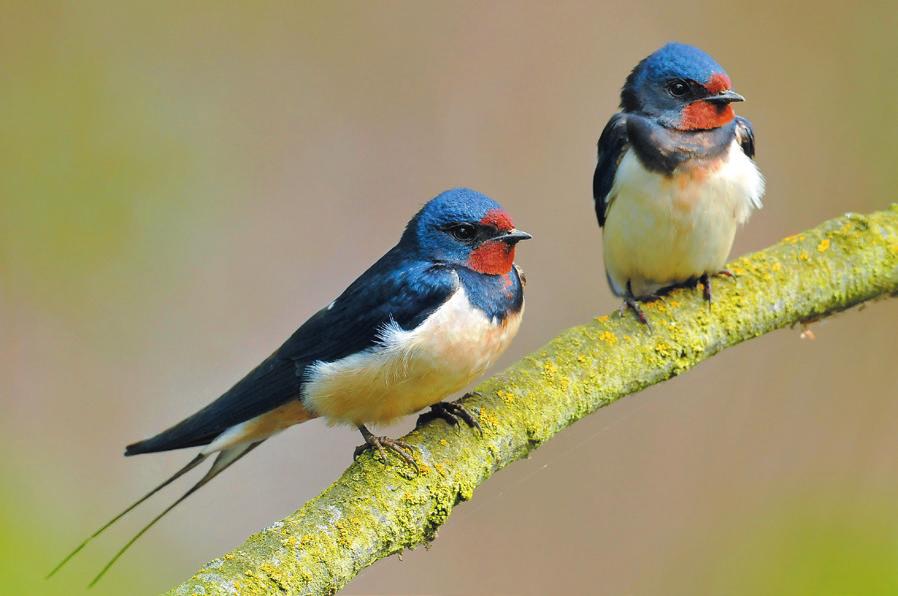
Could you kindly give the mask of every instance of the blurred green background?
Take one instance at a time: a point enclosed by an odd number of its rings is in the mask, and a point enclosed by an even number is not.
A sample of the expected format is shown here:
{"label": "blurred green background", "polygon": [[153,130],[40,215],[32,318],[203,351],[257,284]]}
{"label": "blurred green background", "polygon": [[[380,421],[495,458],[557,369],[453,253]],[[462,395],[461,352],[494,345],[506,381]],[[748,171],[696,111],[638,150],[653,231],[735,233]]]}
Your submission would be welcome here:
{"label": "blurred green background", "polygon": [[[496,197],[535,238],[518,252],[529,278],[527,319],[503,366],[538,347],[562,329],[618,307],[602,276],[601,242],[592,211],[591,179],[597,135],[616,106],[619,87],[636,61],[671,38],[700,45],[725,66],[747,102],[737,107],[756,124],[759,163],[769,180],[765,207],[738,237],[734,254],[754,250],[845,211],[870,211],[895,200],[898,183],[898,11],[894,3],[681,2],[670,3],[281,3],[4,3],[0,25],[0,437],[0,592],[7,594],[74,594],[137,527],[185,487],[169,490],[98,541],[50,583],[40,579],[79,539],[191,457],[187,452],[124,460],[122,446],[166,427],[223,392],[396,241],[405,222],[424,201],[449,186],[470,185]],[[892,300],[815,325],[816,341],[801,340],[795,328],[726,351],[688,374],[600,411],[493,479],[455,513],[432,547],[385,561],[363,572],[346,593],[898,594],[898,347],[898,302]],[[349,464],[358,434],[315,421],[275,438],[176,510],[132,549],[93,594],[159,593],[325,488]]]}

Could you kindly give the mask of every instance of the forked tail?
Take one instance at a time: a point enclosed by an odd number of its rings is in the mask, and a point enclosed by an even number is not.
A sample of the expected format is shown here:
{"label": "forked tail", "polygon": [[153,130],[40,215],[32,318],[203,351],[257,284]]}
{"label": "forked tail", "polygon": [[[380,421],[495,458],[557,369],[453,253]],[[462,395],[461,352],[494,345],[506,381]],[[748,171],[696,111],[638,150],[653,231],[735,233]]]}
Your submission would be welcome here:
{"label": "forked tail", "polygon": [[[95,585],[120,557],[147,531],[175,507],[203,486],[262,442],[260,441],[242,445],[238,445],[221,451],[208,471],[200,480],[179,498],[155,517],[129,540],[113,557],[103,568],[91,582],[89,586]],[[85,546],[124,516],[162,489],[203,462],[209,454],[200,453],[183,467],[162,483],[153,489],[106,523],[89,536],[52,569],[46,577],[49,578],[56,574],[64,565],[82,550]]]}

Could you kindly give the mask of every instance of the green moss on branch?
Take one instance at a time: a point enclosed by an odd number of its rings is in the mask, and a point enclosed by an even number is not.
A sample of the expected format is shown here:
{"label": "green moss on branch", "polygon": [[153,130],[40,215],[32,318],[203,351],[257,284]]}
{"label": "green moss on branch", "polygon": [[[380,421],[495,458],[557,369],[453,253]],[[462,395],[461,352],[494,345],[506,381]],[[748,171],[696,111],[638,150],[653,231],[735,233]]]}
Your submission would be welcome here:
{"label": "green moss on branch", "polygon": [[365,454],[332,485],[289,517],[248,538],[242,546],[211,562],[169,593],[181,596],[197,594],[318,594],[338,591],[363,568],[394,553],[428,542],[458,503],[470,499],[475,489],[495,472],[523,456],[578,419],[622,397],[679,374],[729,346],[796,323],[815,320],[872,299],[898,293],[898,204],[871,215],[848,214],[729,264],[737,278],[717,281],[713,307],[709,309],[697,291],[675,291],[663,300],[645,305],[654,330],[651,334],[628,315],[600,316],[587,324],[567,330],[549,344],[477,387],[482,396],[469,398],[464,404],[479,414],[484,434],[451,431],[444,423],[431,423],[404,438],[416,447],[421,473],[416,476],[399,464],[389,468]]}

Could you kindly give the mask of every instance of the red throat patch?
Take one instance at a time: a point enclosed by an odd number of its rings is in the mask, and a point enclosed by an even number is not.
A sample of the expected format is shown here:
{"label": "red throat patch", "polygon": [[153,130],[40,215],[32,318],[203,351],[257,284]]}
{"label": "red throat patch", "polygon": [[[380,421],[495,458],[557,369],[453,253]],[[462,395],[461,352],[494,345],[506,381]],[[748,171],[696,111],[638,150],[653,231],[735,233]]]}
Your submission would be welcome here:
{"label": "red throat patch", "polygon": [[[703,101],[697,101],[684,108],[678,129],[683,130],[707,130],[721,127],[734,119],[735,115],[733,107],[729,104],[721,105]],[[715,95],[731,88],[731,81],[727,75],[722,73],[714,73],[704,86],[710,94]]]}
{"label": "red throat patch", "polygon": [[717,105],[704,101],[696,101],[685,108],[682,113],[682,117],[678,127],[681,130],[707,130],[720,127],[728,123],[734,119],[735,115],[733,108],[730,104],[721,105]]}
{"label": "red throat patch", "polygon": [[[494,275],[504,275],[509,273],[513,265],[515,254],[515,246],[500,240],[491,240],[483,243],[470,253],[468,263],[469,267],[473,270],[483,274]],[[480,221],[481,224],[494,226],[503,233],[515,229],[511,219],[506,212],[500,209],[490,209]]]}
{"label": "red throat patch", "polygon": [[[721,105],[703,101],[696,101],[685,108],[682,113],[682,117],[678,127],[681,130],[707,130],[721,127],[734,119],[735,115],[733,108],[730,104]],[[704,86],[710,94],[716,95],[731,88],[731,81],[727,75],[722,73],[714,73]]]}
{"label": "red throat patch", "polygon": [[504,275],[510,272],[513,265],[515,254],[515,247],[505,242],[498,240],[485,242],[471,252],[468,262],[469,267],[473,270],[483,274],[494,275]]}

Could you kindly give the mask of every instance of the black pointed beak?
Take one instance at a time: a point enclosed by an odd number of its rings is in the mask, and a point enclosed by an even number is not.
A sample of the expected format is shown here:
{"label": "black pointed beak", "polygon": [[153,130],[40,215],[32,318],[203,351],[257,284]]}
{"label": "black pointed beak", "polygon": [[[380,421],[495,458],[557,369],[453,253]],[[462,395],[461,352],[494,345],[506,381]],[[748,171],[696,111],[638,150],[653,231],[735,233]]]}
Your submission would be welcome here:
{"label": "black pointed beak", "polygon": [[741,102],[746,100],[742,95],[730,90],[726,90],[714,95],[703,98],[703,101],[723,105],[735,102]]}
{"label": "black pointed beak", "polygon": [[502,241],[513,245],[520,241],[533,238],[530,234],[520,230],[513,229],[506,233],[498,236],[494,240]]}

